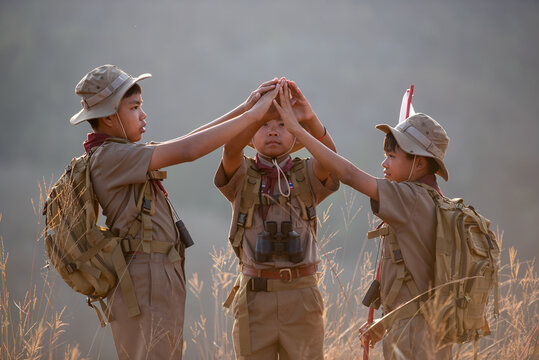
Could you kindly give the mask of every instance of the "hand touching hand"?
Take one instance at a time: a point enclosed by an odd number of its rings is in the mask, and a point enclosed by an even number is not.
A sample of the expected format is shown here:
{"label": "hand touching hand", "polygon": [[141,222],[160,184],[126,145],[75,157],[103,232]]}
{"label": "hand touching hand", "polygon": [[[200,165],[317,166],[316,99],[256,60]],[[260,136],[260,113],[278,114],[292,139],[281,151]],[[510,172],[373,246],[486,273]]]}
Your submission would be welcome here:
{"label": "hand touching hand", "polygon": [[257,89],[252,92],[242,105],[243,107],[243,111],[245,112],[251,109],[262,96],[269,91],[274,89],[278,82],[278,78],[273,79],[265,82],[260,85]]}
{"label": "hand touching hand", "polygon": [[274,99],[273,104],[277,110],[280,116],[289,132],[295,134],[302,129],[301,125],[299,123],[293,110],[290,97],[291,93],[287,82],[284,82],[284,86],[279,89],[279,102]]}
{"label": "hand touching hand", "polygon": [[292,96],[292,105],[296,116],[299,122],[303,122],[308,123],[313,119],[315,115],[313,110],[310,104],[294,81],[287,80],[288,87],[290,88],[290,92]]}
{"label": "hand touching hand", "polygon": [[272,102],[275,98],[285,82],[284,81],[280,81],[275,84],[271,84],[267,85],[262,84],[260,88],[265,90],[255,91],[261,95],[253,94],[254,98],[260,97],[252,106],[249,111],[254,114],[254,115],[257,120],[261,120],[265,119],[265,115],[272,104]]}

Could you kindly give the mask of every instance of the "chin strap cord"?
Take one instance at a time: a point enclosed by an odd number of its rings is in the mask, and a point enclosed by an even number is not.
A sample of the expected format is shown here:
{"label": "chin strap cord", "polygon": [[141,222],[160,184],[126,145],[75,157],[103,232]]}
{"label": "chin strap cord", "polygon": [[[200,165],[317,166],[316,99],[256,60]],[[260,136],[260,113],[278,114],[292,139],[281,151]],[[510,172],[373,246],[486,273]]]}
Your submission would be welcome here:
{"label": "chin strap cord", "polygon": [[124,134],[126,140],[129,141],[129,140],[126,133],[121,120],[119,115],[117,111],[115,114],[116,114],[118,120]]}
{"label": "chin strap cord", "polygon": [[414,157],[411,170],[408,178],[407,181],[410,181],[411,178],[415,167],[416,157],[416,155],[414,155]]}

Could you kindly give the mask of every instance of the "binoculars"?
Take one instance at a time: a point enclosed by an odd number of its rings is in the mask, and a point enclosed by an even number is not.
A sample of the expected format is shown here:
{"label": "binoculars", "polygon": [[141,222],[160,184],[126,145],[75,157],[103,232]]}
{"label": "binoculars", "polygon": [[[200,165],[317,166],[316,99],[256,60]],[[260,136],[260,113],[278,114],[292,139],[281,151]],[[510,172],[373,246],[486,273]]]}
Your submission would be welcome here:
{"label": "binoculars", "polygon": [[297,232],[293,230],[291,221],[283,221],[280,225],[280,232],[277,231],[277,222],[273,221],[267,221],[265,224],[265,230],[257,235],[255,250],[255,261],[260,262],[266,262],[271,260],[275,256],[285,256],[293,263],[299,263],[303,258],[303,251],[300,236]]}
{"label": "binoculars", "polygon": [[185,247],[186,248],[190,247],[190,246],[194,245],[194,242],[191,237],[185,225],[182,220],[178,220],[175,224],[178,230],[179,230],[180,238],[181,241]]}

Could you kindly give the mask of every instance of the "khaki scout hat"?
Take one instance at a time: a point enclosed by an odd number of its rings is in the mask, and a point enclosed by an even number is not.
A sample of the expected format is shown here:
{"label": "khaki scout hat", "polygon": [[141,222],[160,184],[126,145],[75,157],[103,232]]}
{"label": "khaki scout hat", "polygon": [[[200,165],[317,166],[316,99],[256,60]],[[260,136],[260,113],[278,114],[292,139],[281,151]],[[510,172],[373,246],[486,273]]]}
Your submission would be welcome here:
{"label": "khaki scout hat", "polygon": [[418,113],[411,116],[401,123],[394,127],[384,124],[376,125],[376,128],[386,133],[391,132],[402,150],[409,154],[433,158],[438,164],[440,168],[437,172],[443,179],[447,181],[449,176],[448,172],[443,161],[447,147],[449,142],[449,138],[442,126],[429,116],[421,113]]}
{"label": "khaki scout hat", "polygon": [[75,93],[81,97],[81,104],[83,109],[71,117],[70,124],[75,125],[87,120],[108,116],[114,114],[117,110],[123,96],[130,88],[134,84],[141,80],[151,77],[151,74],[145,73],[135,78],[125,72],[116,66],[107,64],[94,69],[84,76],[75,87]]}

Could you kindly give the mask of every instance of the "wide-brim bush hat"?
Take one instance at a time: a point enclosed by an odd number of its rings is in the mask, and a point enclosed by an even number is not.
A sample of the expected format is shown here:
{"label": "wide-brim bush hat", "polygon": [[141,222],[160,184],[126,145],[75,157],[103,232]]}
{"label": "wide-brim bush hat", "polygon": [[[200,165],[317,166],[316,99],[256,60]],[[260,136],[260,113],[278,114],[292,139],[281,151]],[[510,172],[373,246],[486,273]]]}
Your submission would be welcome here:
{"label": "wide-brim bush hat", "polygon": [[409,154],[433,158],[439,166],[437,173],[446,181],[448,182],[449,174],[444,162],[445,153],[450,140],[446,132],[441,125],[428,115],[421,113],[416,113],[394,127],[384,124],[376,125],[376,128],[387,134],[391,132],[399,146],[403,151]]}
{"label": "wide-brim bush hat", "polygon": [[106,64],[94,69],[84,76],[75,87],[75,93],[82,97],[81,101],[82,109],[70,118],[70,124],[75,125],[87,120],[109,116],[117,112],[120,103],[125,93],[136,83],[141,80],[151,77],[151,74],[147,73],[134,77],[128,74],[115,65]]}

